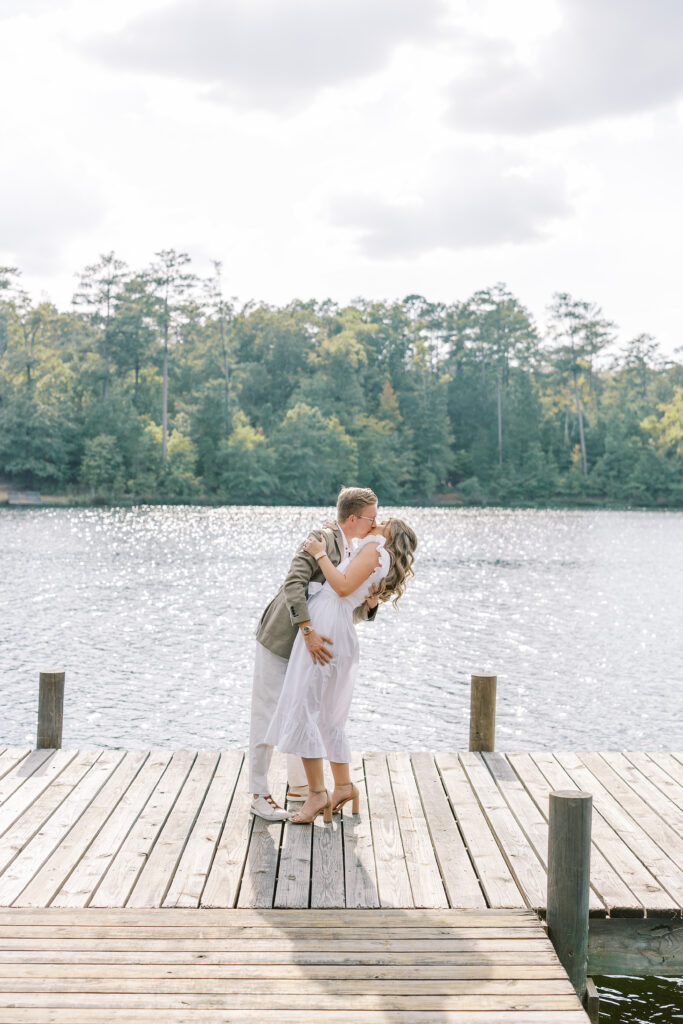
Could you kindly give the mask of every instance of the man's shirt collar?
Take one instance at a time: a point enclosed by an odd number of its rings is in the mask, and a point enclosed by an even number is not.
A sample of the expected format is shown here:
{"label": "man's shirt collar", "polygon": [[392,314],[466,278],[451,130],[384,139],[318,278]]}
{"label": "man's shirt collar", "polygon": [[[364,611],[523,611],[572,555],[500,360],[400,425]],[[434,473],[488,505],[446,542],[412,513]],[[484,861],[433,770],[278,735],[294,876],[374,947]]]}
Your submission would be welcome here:
{"label": "man's shirt collar", "polygon": [[351,554],[352,549],[351,544],[347,538],[341,526],[337,520],[336,524],[342,536],[344,543],[344,556]]}

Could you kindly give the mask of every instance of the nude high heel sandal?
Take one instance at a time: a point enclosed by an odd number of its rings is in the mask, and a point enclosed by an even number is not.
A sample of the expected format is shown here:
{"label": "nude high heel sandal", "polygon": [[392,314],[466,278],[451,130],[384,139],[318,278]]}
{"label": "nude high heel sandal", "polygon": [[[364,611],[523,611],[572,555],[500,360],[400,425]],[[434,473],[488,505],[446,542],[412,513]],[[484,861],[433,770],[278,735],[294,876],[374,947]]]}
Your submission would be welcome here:
{"label": "nude high heel sandal", "polygon": [[332,822],[332,806],[330,797],[326,788],[319,790],[311,790],[311,792],[316,794],[324,792],[327,796],[327,803],[320,808],[310,816],[306,817],[291,818],[289,819],[292,824],[299,825],[307,824],[313,822],[322,811],[325,824]]}
{"label": "nude high heel sandal", "polygon": [[345,785],[345,788],[351,787],[351,791],[349,795],[338,801],[332,810],[332,814],[342,810],[343,806],[352,799],[352,812],[354,815],[359,813],[359,792],[355,784],[350,783]]}

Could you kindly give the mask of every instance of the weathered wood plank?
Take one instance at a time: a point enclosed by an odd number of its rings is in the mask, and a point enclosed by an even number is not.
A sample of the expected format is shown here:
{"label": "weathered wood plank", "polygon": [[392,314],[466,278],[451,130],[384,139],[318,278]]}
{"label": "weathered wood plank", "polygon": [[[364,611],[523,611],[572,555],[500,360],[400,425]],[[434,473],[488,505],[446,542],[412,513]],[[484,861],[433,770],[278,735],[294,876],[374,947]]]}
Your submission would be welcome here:
{"label": "weathered wood plank", "polygon": [[[123,757],[123,751],[110,750],[86,754],[82,766],[87,769],[72,784],[68,781],[69,769],[61,775],[62,785],[56,784],[51,788],[54,795],[62,787],[65,792],[56,810],[0,877],[0,905],[9,905],[19,898],[25,887],[66,836],[100,790]],[[92,758],[92,765],[88,767],[87,757]],[[74,758],[74,766],[78,765],[80,759]]]}
{"label": "weathered wood plank", "polygon": [[344,854],[345,893],[345,903],[347,908],[378,908],[380,904],[365,776],[362,754],[353,753],[350,766],[351,778],[359,792],[359,815],[352,815],[350,803],[344,807],[342,819]]}
{"label": "weathered wood plank", "polygon": [[[683,907],[683,874],[647,832],[645,828],[655,830],[659,836],[665,831],[670,831],[605,763],[598,755],[584,755],[590,760],[592,768],[588,768],[583,759],[573,752],[559,753],[555,756],[579,786],[592,793],[596,808],[637,857],[647,866],[661,888],[663,898],[668,900],[669,909]],[[623,805],[622,800],[638,807],[645,820],[642,827]]]}
{"label": "weathered wood plank", "polygon": [[[38,944],[44,940],[52,942],[61,938],[97,941],[109,939],[128,940],[143,943],[156,939],[185,941],[186,937],[211,942],[221,942],[227,948],[233,943],[273,941],[273,926],[233,927],[229,925],[207,924],[198,923],[190,929],[180,926],[105,924],[60,924],[56,922],[51,925],[11,925],[0,928],[0,941],[8,945],[20,926],[21,938],[33,940]],[[507,940],[511,943],[537,938],[545,938],[545,932],[539,928],[529,929],[509,928],[502,924],[497,927],[468,927],[459,924],[448,927],[435,928],[427,927],[366,927],[358,930],[350,926],[337,928],[333,926],[324,929],[324,941],[352,941],[359,943],[374,941],[394,941],[409,942],[418,946],[422,943],[456,940],[471,941]],[[309,942],[317,933],[306,927],[303,921],[297,926],[278,928],[277,942],[284,942],[290,945]],[[314,941],[323,941],[319,936]]]}
{"label": "weathered wood plank", "polygon": [[[612,907],[611,912],[613,916],[642,916],[645,908],[649,912],[666,911],[672,900],[662,889],[652,875],[606,820],[594,802],[592,824],[592,845],[601,852],[638,901],[638,906]],[[554,789],[580,789],[579,785],[564,769],[551,752],[532,753],[532,758]]]}
{"label": "weathered wood plank", "polygon": [[[26,759],[31,752],[31,748],[21,747],[4,748],[0,756],[0,781],[9,773],[16,769],[20,763]],[[0,798],[0,803],[3,803],[2,798]]]}
{"label": "weathered wood plank", "polygon": [[[370,990],[374,996],[392,995],[417,997],[419,991],[414,980],[363,980],[322,978],[273,979],[265,983],[263,979],[246,979],[238,977],[189,977],[176,974],[172,977],[157,978],[151,987],[149,977],[108,977],[86,976],[64,970],[60,975],[51,974],[49,985],[45,986],[44,975],[23,973],[14,978],[0,977],[0,993],[15,991],[19,988],[23,992],[43,992],[47,988],[52,993],[86,992],[105,993],[115,988],[117,993],[145,994],[153,990],[155,994],[225,994],[230,1002],[232,996],[252,997],[265,993],[271,995],[301,997],[308,995],[314,1000],[322,996],[367,996]],[[567,979],[526,981],[517,979],[485,980],[431,980],[428,989],[429,996],[481,996],[483,1001],[488,996],[530,996],[575,995]]]}
{"label": "weathered wood plank", "polygon": [[[249,812],[252,796],[248,789],[248,758],[244,757],[223,829],[200,901],[203,908],[233,908],[238,896],[242,875],[253,824],[253,819]],[[184,915],[192,912],[185,909]]]}
{"label": "weathered wood plank", "polygon": [[70,977],[106,979],[128,978],[149,981],[161,978],[232,979],[262,985],[265,978],[273,987],[281,982],[288,986],[311,982],[360,982],[365,984],[376,981],[393,982],[409,982],[412,987],[428,984],[430,991],[439,991],[441,983],[461,982],[474,986],[481,984],[516,984],[525,986],[528,992],[536,991],[539,984],[554,984],[572,992],[571,986],[561,965],[549,964],[542,966],[485,964],[453,965],[449,960],[448,965],[379,967],[372,965],[345,965],[338,967],[330,965],[284,965],[206,964],[199,962],[180,962],[176,964],[123,962],[107,963],[40,962],[0,964],[0,977],[8,979]]}
{"label": "weathered wood plank", "polygon": [[448,907],[449,905],[432,845],[418,789],[414,777],[409,755],[405,753],[389,753],[387,757],[390,778],[400,829],[404,854],[409,875],[415,907]]}
{"label": "weathered wood plank", "polygon": [[548,823],[545,817],[536,806],[506,758],[503,754],[490,752],[481,754],[495,782],[542,865],[547,869],[548,841]]}
{"label": "weathered wood plank", "polygon": [[[150,950],[137,948],[133,953],[129,947],[123,950],[109,949],[70,950],[66,949],[45,951],[40,949],[22,950],[6,950],[2,952],[2,963],[30,962],[110,964],[126,963],[175,965],[186,964],[249,966],[300,966],[307,969],[311,966],[327,966],[337,969],[352,966],[406,967],[410,966],[429,967],[443,965],[444,952],[356,950],[352,953],[317,951],[250,951],[246,952],[194,950]],[[486,950],[483,956],[480,950],[448,952],[448,963],[455,966],[476,966],[484,959],[487,965],[516,967],[537,966],[555,966],[558,962],[554,950],[515,949],[502,951]]]}
{"label": "weathered wood plank", "polygon": [[364,755],[365,773],[380,901],[381,907],[413,907],[414,903],[402,847],[399,824],[393,797],[385,754]]}
{"label": "weathered wood plank", "polygon": [[333,816],[333,823],[325,825],[321,815],[317,818],[312,828],[311,886],[311,906],[315,908],[324,908],[345,907],[343,832],[342,817],[338,814]]}
{"label": "weathered wood plank", "polygon": [[595,777],[599,779],[605,787],[643,830],[679,868],[683,870],[683,806],[677,807],[653,785],[621,754],[614,752],[606,752],[598,754],[588,753],[581,755],[581,759]]}
{"label": "weathered wood plank", "polygon": [[[552,952],[552,945],[543,932],[529,936],[496,938],[394,939],[362,939],[362,949],[369,952],[418,952],[443,953],[505,952],[514,947],[515,952]],[[170,938],[119,938],[108,936],[98,939],[76,936],[72,938],[47,936],[0,938],[0,951],[11,950],[57,949],[126,951],[134,940],[136,948],[157,952],[204,951],[208,940],[206,936],[197,938],[193,935]],[[299,953],[353,953],[359,949],[359,938],[350,933],[347,938],[331,939],[325,933],[294,940],[278,930],[275,937],[225,939],[211,935],[212,950],[237,953],[244,955],[254,952],[277,951]]]}
{"label": "weathered wood plank", "polygon": [[[277,875],[277,867],[283,826],[281,822],[268,822],[260,818],[254,818],[238,899],[238,906],[272,908]],[[274,798],[279,804],[284,805],[286,794],[286,757],[276,752],[273,757],[270,773],[271,791]]]}
{"label": "weathered wood plank", "polygon": [[450,927],[461,926],[486,928],[491,927],[519,928],[524,931],[538,928],[538,917],[529,910],[434,910],[384,909],[374,911],[370,914],[359,914],[354,910],[345,909],[325,910],[270,910],[266,918],[262,911],[245,908],[231,909],[228,915],[218,910],[158,908],[147,911],[124,908],[94,908],[56,909],[51,907],[46,909],[20,908],[0,908],[0,922],[3,926],[28,925],[41,925],[47,927],[69,923],[84,925],[169,926],[193,928],[200,924],[208,927],[211,923],[236,927],[263,927],[264,923],[285,930],[298,927],[313,928],[348,927],[363,933],[366,928],[429,927]]}
{"label": "weathered wood plank", "polygon": [[195,753],[191,751],[176,751],[134,823],[128,834],[110,863],[107,871],[91,899],[90,907],[124,907],[129,896],[162,828],[195,759]]}
{"label": "weathered wood plank", "polygon": [[[422,1024],[487,1024],[586,1024],[587,1018],[583,1010],[545,1010],[541,1018],[536,1010],[529,1013],[519,1010],[512,1018],[508,1010],[501,1012],[485,1010],[480,1013],[471,1010],[455,1011],[440,1009],[435,1012],[421,1011],[417,1019],[413,1011],[382,1011],[381,1024]],[[378,1024],[377,1011],[333,1011],[322,1017],[319,1009],[312,1010],[278,1011],[276,1019],[279,1024],[322,1024],[325,1020],[337,1024]],[[42,1008],[38,1017],[34,1008],[18,1008],[5,1011],[0,1008],[0,1024],[84,1024],[83,1012],[79,1009],[63,1008]],[[159,1010],[154,1010],[88,1007],[87,1024],[159,1024]],[[226,1024],[226,1009],[212,1011],[193,1008],[186,1011],[177,1009],[170,1024]],[[262,1024],[264,1019],[261,1010],[230,1010],[229,1024]]]}
{"label": "weathered wood plank", "polygon": [[547,880],[545,870],[509,808],[483,760],[482,754],[464,752],[459,755],[461,763],[478,798],[483,811],[496,837],[511,872],[529,905],[534,908],[545,907]]}
{"label": "weathered wood plank", "polygon": [[[34,773],[39,772],[55,757],[56,752],[48,750],[33,750],[25,758],[21,759],[6,772],[0,780],[0,806],[4,812],[4,806],[10,797],[19,790]],[[62,757],[58,759],[57,764],[64,764],[68,762],[61,751]],[[4,818],[0,815],[0,835],[6,826],[2,824]]]}
{"label": "weathered wood plank", "polygon": [[219,755],[211,751],[199,751],[186,779],[127,900],[126,906],[142,908],[161,906],[171,883],[175,871],[201,808],[217,767]]}
{"label": "weathered wood plank", "polygon": [[[541,812],[525,788],[511,765],[501,753],[483,753],[482,756],[494,780],[529,844],[533,849],[543,869],[547,880],[548,860],[548,820]],[[591,893],[593,905],[597,909],[604,911],[604,904],[596,897],[595,893]]]}
{"label": "weathered wood plank", "polygon": [[[666,765],[666,769],[679,784],[683,785],[683,753],[669,752],[661,755],[662,761],[660,762],[663,766]],[[656,755],[650,755],[654,757]]]}
{"label": "weathered wood plank", "polygon": [[51,907],[78,908],[85,907],[117,853],[171,758],[171,752],[153,750],[129,787],[75,868],[52,901]]}
{"label": "weathered wood plank", "polygon": [[[390,995],[370,995],[353,996],[353,1009],[378,1011],[401,1010],[412,1012],[457,1010],[475,1012],[518,1010],[537,1013],[547,1010],[573,1010],[580,1006],[576,995],[524,996],[475,995],[455,996],[422,994],[407,996]],[[14,1007],[94,1008],[113,1003],[117,1008],[128,1009],[186,1010],[190,1008],[226,1010],[224,995],[182,993],[178,994],[137,993],[117,992],[114,997],[103,998],[103,994],[78,992],[60,993],[39,992],[3,992],[3,1001]],[[317,1010],[332,1011],[339,1008],[339,999],[333,996],[319,995],[312,1002],[309,995],[280,995],[263,993],[259,996],[234,994],[230,996],[229,1008],[251,1010],[262,1014],[268,1011]]]}
{"label": "weathered wood plank", "polygon": [[667,771],[670,755],[653,753],[647,754],[628,752],[623,755],[635,766],[642,775],[674,804],[678,809],[683,808],[683,785],[677,782],[672,775]]}
{"label": "weathered wood plank", "polygon": [[44,907],[48,905],[69,875],[77,865],[87,849],[134,779],[147,756],[145,751],[129,751],[125,755],[87,809],[23,891],[17,903],[23,906]]}
{"label": "weathered wood plank", "polygon": [[233,796],[243,758],[242,751],[223,751],[214,775],[175,872],[163,905],[169,907],[198,907],[214,854]]}
{"label": "weathered wood plank", "polygon": [[[592,897],[589,902],[589,910],[592,915],[603,916],[606,909],[610,910],[615,907],[632,907],[642,911],[642,905],[614,870],[596,845],[592,842],[591,853],[591,875]],[[547,819],[549,811],[549,793],[559,787],[551,785],[528,753],[507,754],[508,761],[543,815]],[[567,781],[572,782],[567,775]]]}
{"label": "weathered wood plank", "polygon": [[[282,833],[282,843],[273,906],[280,908],[308,908],[311,882],[312,824],[301,825],[285,822]],[[289,810],[300,810],[303,805],[299,801],[286,804]]]}
{"label": "weathered wood plank", "polygon": [[[55,751],[42,750],[33,752],[19,764],[0,781],[0,835],[4,835],[53,783],[75,757],[78,752],[61,750]],[[3,858],[0,862],[0,871],[5,862]],[[36,817],[39,809],[35,810]]]}
{"label": "weathered wood plank", "polygon": [[447,896],[452,908],[486,908],[486,902],[449,802],[432,755],[420,753],[410,756],[434,850]]}
{"label": "weathered wood plank", "polygon": [[443,783],[471,857],[489,906],[498,908],[525,907],[525,901],[504,859],[460,763],[456,753],[438,753],[436,757]]}
{"label": "weathered wood plank", "polygon": [[637,976],[650,975],[679,977],[683,975],[683,920],[649,918],[644,920],[625,919],[606,921],[591,921],[589,930],[588,969],[590,973],[602,975],[628,975]]}
{"label": "weathered wood plank", "polygon": [[33,839],[78,782],[87,772],[100,755],[100,751],[85,751],[73,757],[52,782],[29,807],[24,808],[24,813],[17,817],[13,824],[5,833],[0,844],[0,876]]}

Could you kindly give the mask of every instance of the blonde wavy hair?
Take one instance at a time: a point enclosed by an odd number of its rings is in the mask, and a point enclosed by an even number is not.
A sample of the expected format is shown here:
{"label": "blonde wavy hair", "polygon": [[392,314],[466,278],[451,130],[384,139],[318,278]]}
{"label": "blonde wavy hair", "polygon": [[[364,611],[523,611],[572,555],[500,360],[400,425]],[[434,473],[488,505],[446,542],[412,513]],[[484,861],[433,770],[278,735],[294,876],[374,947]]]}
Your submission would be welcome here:
{"label": "blonde wavy hair", "polygon": [[414,559],[414,553],[418,543],[416,534],[408,524],[397,518],[390,518],[384,524],[385,528],[385,547],[391,558],[391,563],[388,574],[381,582],[378,589],[378,599],[384,603],[392,599],[395,606],[404,592],[407,580],[414,575],[413,565]]}

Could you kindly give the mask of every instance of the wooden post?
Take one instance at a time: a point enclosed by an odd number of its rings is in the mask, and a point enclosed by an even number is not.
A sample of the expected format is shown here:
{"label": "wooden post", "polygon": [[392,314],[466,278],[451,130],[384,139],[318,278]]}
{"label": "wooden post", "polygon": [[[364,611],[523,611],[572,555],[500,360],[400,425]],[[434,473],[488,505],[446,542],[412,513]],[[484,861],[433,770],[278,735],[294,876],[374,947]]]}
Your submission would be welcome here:
{"label": "wooden post", "polygon": [[592,796],[585,792],[569,790],[549,793],[548,879],[547,888],[547,914],[548,934],[563,965],[580,999],[586,1003],[588,947],[590,865]]}
{"label": "wooden post", "polygon": [[57,749],[62,747],[63,703],[65,676],[65,672],[41,672],[39,676],[39,700],[37,734],[37,748]]}
{"label": "wooden post", "polygon": [[592,978],[588,976],[587,980],[586,1011],[592,1024],[599,1024],[599,992]]}
{"label": "wooden post", "polygon": [[471,684],[470,728],[469,751],[495,751],[495,721],[497,676],[471,675]]}

